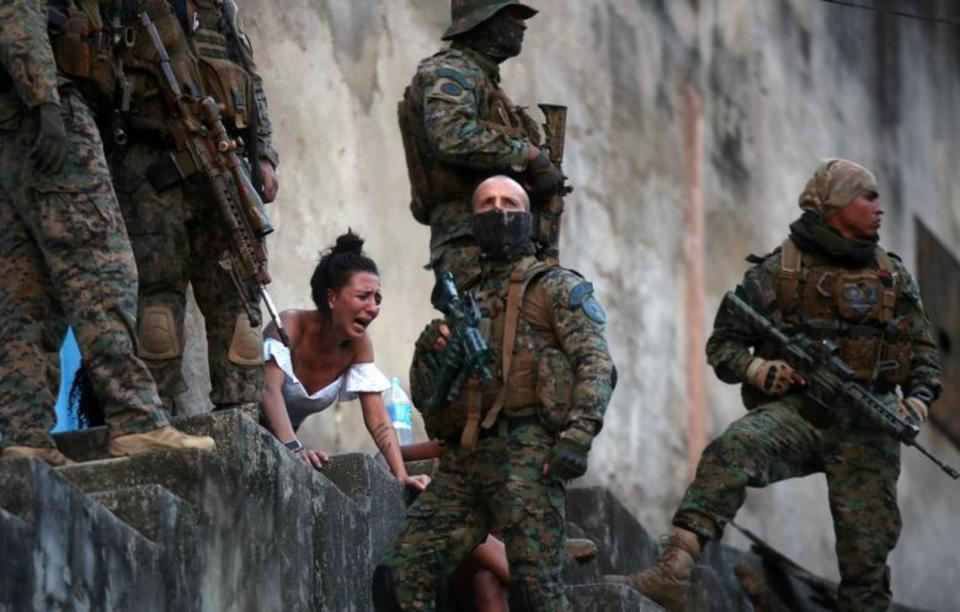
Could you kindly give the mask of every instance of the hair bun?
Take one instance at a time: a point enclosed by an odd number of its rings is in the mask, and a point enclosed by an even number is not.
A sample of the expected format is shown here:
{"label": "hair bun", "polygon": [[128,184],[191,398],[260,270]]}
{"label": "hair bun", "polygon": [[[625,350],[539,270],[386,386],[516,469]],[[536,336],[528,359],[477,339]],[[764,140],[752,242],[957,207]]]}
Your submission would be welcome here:
{"label": "hair bun", "polygon": [[360,255],[363,251],[364,240],[356,234],[351,231],[353,230],[348,230],[348,232],[338,237],[335,245],[330,252],[333,254],[339,254],[343,253]]}

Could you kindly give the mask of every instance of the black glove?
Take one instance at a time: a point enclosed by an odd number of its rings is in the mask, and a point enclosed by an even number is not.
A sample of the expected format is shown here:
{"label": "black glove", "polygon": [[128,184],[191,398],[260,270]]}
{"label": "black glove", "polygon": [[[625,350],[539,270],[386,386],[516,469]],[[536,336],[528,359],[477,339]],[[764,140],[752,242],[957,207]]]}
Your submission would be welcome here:
{"label": "black glove", "polygon": [[45,175],[51,175],[59,173],[63,168],[68,149],[68,141],[65,127],[60,112],[60,107],[52,103],[45,103],[38,106],[36,110],[39,122],[39,127],[31,158],[37,171]]}
{"label": "black glove", "polygon": [[548,156],[544,151],[540,151],[536,158],[528,162],[527,168],[525,174],[526,181],[530,187],[531,193],[535,195],[548,195],[559,193],[563,185],[565,178],[561,171],[552,163]]}
{"label": "black glove", "polygon": [[548,462],[548,475],[565,481],[582,476],[586,473],[588,464],[588,454],[591,447],[592,436],[579,428],[571,427],[562,433],[551,451]]}

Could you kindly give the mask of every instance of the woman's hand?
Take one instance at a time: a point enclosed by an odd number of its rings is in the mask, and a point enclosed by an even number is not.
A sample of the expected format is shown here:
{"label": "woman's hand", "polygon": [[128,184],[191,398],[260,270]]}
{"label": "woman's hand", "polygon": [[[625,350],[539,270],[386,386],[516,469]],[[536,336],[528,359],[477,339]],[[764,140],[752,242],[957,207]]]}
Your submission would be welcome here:
{"label": "woman's hand", "polygon": [[325,453],[321,451],[317,451],[304,447],[294,452],[294,455],[301,461],[317,470],[323,469],[329,462],[329,456]]}
{"label": "woman's hand", "polygon": [[430,483],[431,479],[428,475],[422,474],[421,475],[407,476],[400,481],[406,486],[420,492],[424,491]]}

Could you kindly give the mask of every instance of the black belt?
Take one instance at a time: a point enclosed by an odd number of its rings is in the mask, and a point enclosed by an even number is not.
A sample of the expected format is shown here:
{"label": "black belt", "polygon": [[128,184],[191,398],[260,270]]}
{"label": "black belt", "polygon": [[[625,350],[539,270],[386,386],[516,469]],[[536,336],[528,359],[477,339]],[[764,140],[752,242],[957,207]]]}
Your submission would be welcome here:
{"label": "black belt", "polygon": [[[538,416],[533,416],[514,418],[512,419],[501,416],[494,425],[490,429],[480,428],[477,436],[478,440],[496,437],[507,437],[519,428],[530,425],[540,425],[540,420]],[[453,446],[459,446],[460,440],[459,436],[445,439],[446,444]]]}

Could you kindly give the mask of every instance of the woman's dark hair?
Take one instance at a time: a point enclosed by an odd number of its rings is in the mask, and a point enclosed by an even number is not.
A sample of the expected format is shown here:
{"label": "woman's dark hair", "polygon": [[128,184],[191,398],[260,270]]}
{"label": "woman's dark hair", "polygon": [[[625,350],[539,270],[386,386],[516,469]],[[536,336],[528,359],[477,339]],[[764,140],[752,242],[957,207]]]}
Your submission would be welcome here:
{"label": "woman's dark hair", "polygon": [[85,429],[106,425],[103,408],[92,386],[85,363],[81,361],[80,366],[76,373],[69,396],[69,410],[76,418],[80,429]]}
{"label": "woman's dark hair", "polygon": [[377,267],[373,260],[366,256],[363,251],[364,240],[349,229],[348,232],[338,237],[335,245],[322,252],[321,257],[310,281],[312,298],[317,308],[326,319],[330,316],[329,303],[327,298],[328,290],[338,291],[349,283],[351,277],[354,273],[363,272],[379,275]]}

